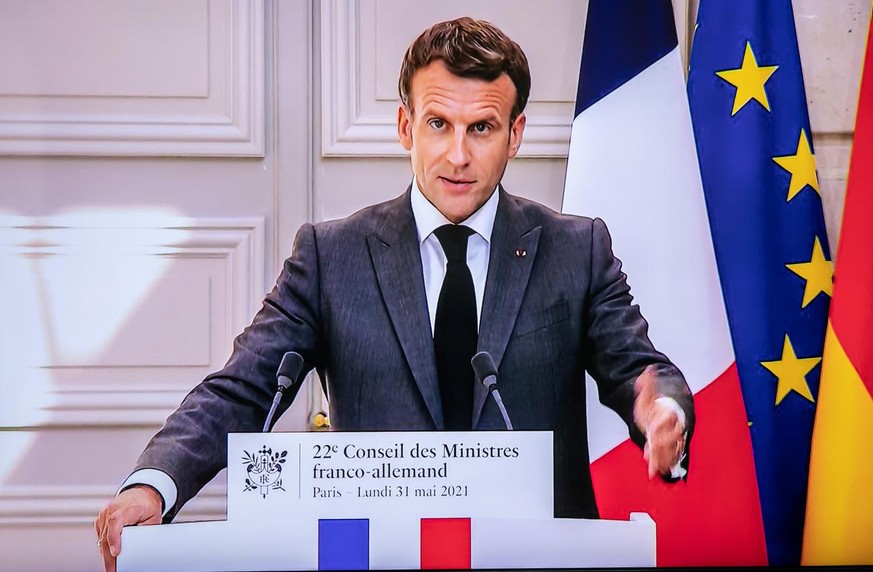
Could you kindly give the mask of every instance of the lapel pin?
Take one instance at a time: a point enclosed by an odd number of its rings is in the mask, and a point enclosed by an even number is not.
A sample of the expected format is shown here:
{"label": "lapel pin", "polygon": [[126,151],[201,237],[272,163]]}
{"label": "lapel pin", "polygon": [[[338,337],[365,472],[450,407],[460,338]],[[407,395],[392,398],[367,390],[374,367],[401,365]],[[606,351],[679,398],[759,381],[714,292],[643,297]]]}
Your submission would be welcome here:
{"label": "lapel pin", "polygon": [[516,256],[520,258],[523,258],[527,255],[526,250],[522,249],[517,249],[515,252]]}

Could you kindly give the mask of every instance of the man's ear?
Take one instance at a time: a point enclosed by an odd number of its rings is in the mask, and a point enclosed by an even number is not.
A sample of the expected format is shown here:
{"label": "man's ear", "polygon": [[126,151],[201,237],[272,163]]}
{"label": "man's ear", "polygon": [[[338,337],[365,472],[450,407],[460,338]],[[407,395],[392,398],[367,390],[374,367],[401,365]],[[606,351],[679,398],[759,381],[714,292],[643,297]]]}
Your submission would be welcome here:
{"label": "man's ear", "polygon": [[409,152],[412,148],[412,113],[407,107],[401,104],[398,109],[398,116],[397,125],[399,141],[404,148]]}
{"label": "man's ear", "polygon": [[521,112],[510,127],[509,154],[509,158],[514,158],[516,155],[522,142],[524,129],[526,124],[526,116]]}

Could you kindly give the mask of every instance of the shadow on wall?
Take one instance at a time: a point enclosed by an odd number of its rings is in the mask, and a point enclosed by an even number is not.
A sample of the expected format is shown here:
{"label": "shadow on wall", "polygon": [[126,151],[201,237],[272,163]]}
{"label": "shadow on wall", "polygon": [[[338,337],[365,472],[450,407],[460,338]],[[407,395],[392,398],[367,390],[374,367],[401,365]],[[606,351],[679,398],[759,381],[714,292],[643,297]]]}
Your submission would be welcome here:
{"label": "shadow on wall", "polygon": [[[46,524],[76,528],[83,554],[97,556],[89,537],[94,516],[126,475],[147,440],[195,383],[223,364],[231,348],[232,336],[247,322],[264,291],[263,220],[190,221],[171,211],[138,210],[77,212],[40,219],[0,214],[0,371],[0,529],[10,533],[0,550],[9,557],[16,552],[13,539]],[[224,487],[220,485],[188,510],[189,518],[223,519],[225,512]],[[70,565],[80,570],[82,561],[70,555]],[[45,529],[43,540],[52,546],[51,532]],[[1,556],[0,568],[13,564]]]}

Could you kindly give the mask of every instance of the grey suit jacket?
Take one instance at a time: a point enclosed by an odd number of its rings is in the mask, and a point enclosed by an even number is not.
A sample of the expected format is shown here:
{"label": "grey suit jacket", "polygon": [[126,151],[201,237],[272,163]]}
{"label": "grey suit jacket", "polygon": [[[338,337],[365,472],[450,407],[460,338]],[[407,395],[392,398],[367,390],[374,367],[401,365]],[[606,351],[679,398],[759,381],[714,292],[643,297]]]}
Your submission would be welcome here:
{"label": "grey suit jacket", "polygon": [[[444,428],[433,345],[416,230],[408,191],[396,199],[364,209],[345,219],[301,227],[281,275],[250,326],[235,340],[233,353],[223,370],[209,376],[191,392],[142,453],[136,468],[157,468],[171,475],[178,487],[178,499],[167,520],[226,464],[226,433],[261,430],[276,386],[276,370],[285,351],[295,350],[304,356],[306,370],[317,368],[329,392],[331,423],[336,430],[438,430]],[[597,381],[601,400],[621,416],[638,445],[645,441],[633,424],[634,380],[649,363],[658,367],[660,393],[673,397],[686,412],[689,439],[695,426],[692,396],[680,372],[648,341],[647,324],[633,302],[619,260],[612,255],[609,233],[601,220],[563,215],[500,190],[480,323],[479,350],[489,351],[498,366],[500,390],[516,429],[554,431],[555,485],[555,517],[597,517],[590,474],[586,427],[585,370]],[[484,387],[474,389],[473,428],[503,429],[502,417]],[[294,396],[287,395],[280,409],[287,408]]]}

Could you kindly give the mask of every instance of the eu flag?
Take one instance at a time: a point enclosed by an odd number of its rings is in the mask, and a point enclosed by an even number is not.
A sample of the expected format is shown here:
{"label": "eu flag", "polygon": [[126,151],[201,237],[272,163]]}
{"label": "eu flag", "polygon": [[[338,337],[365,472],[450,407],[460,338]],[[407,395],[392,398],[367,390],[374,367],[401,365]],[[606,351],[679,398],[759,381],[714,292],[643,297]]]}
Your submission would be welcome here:
{"label": "eu flag", "polygon": [[752,445],[769,562],[773,565],[799,564],[802,541],[811,434],[818,392],[821,358],[833,277],[823,215],[791,1],[787,0],[701,0],[691,56],[688,91],[705,196]]}

